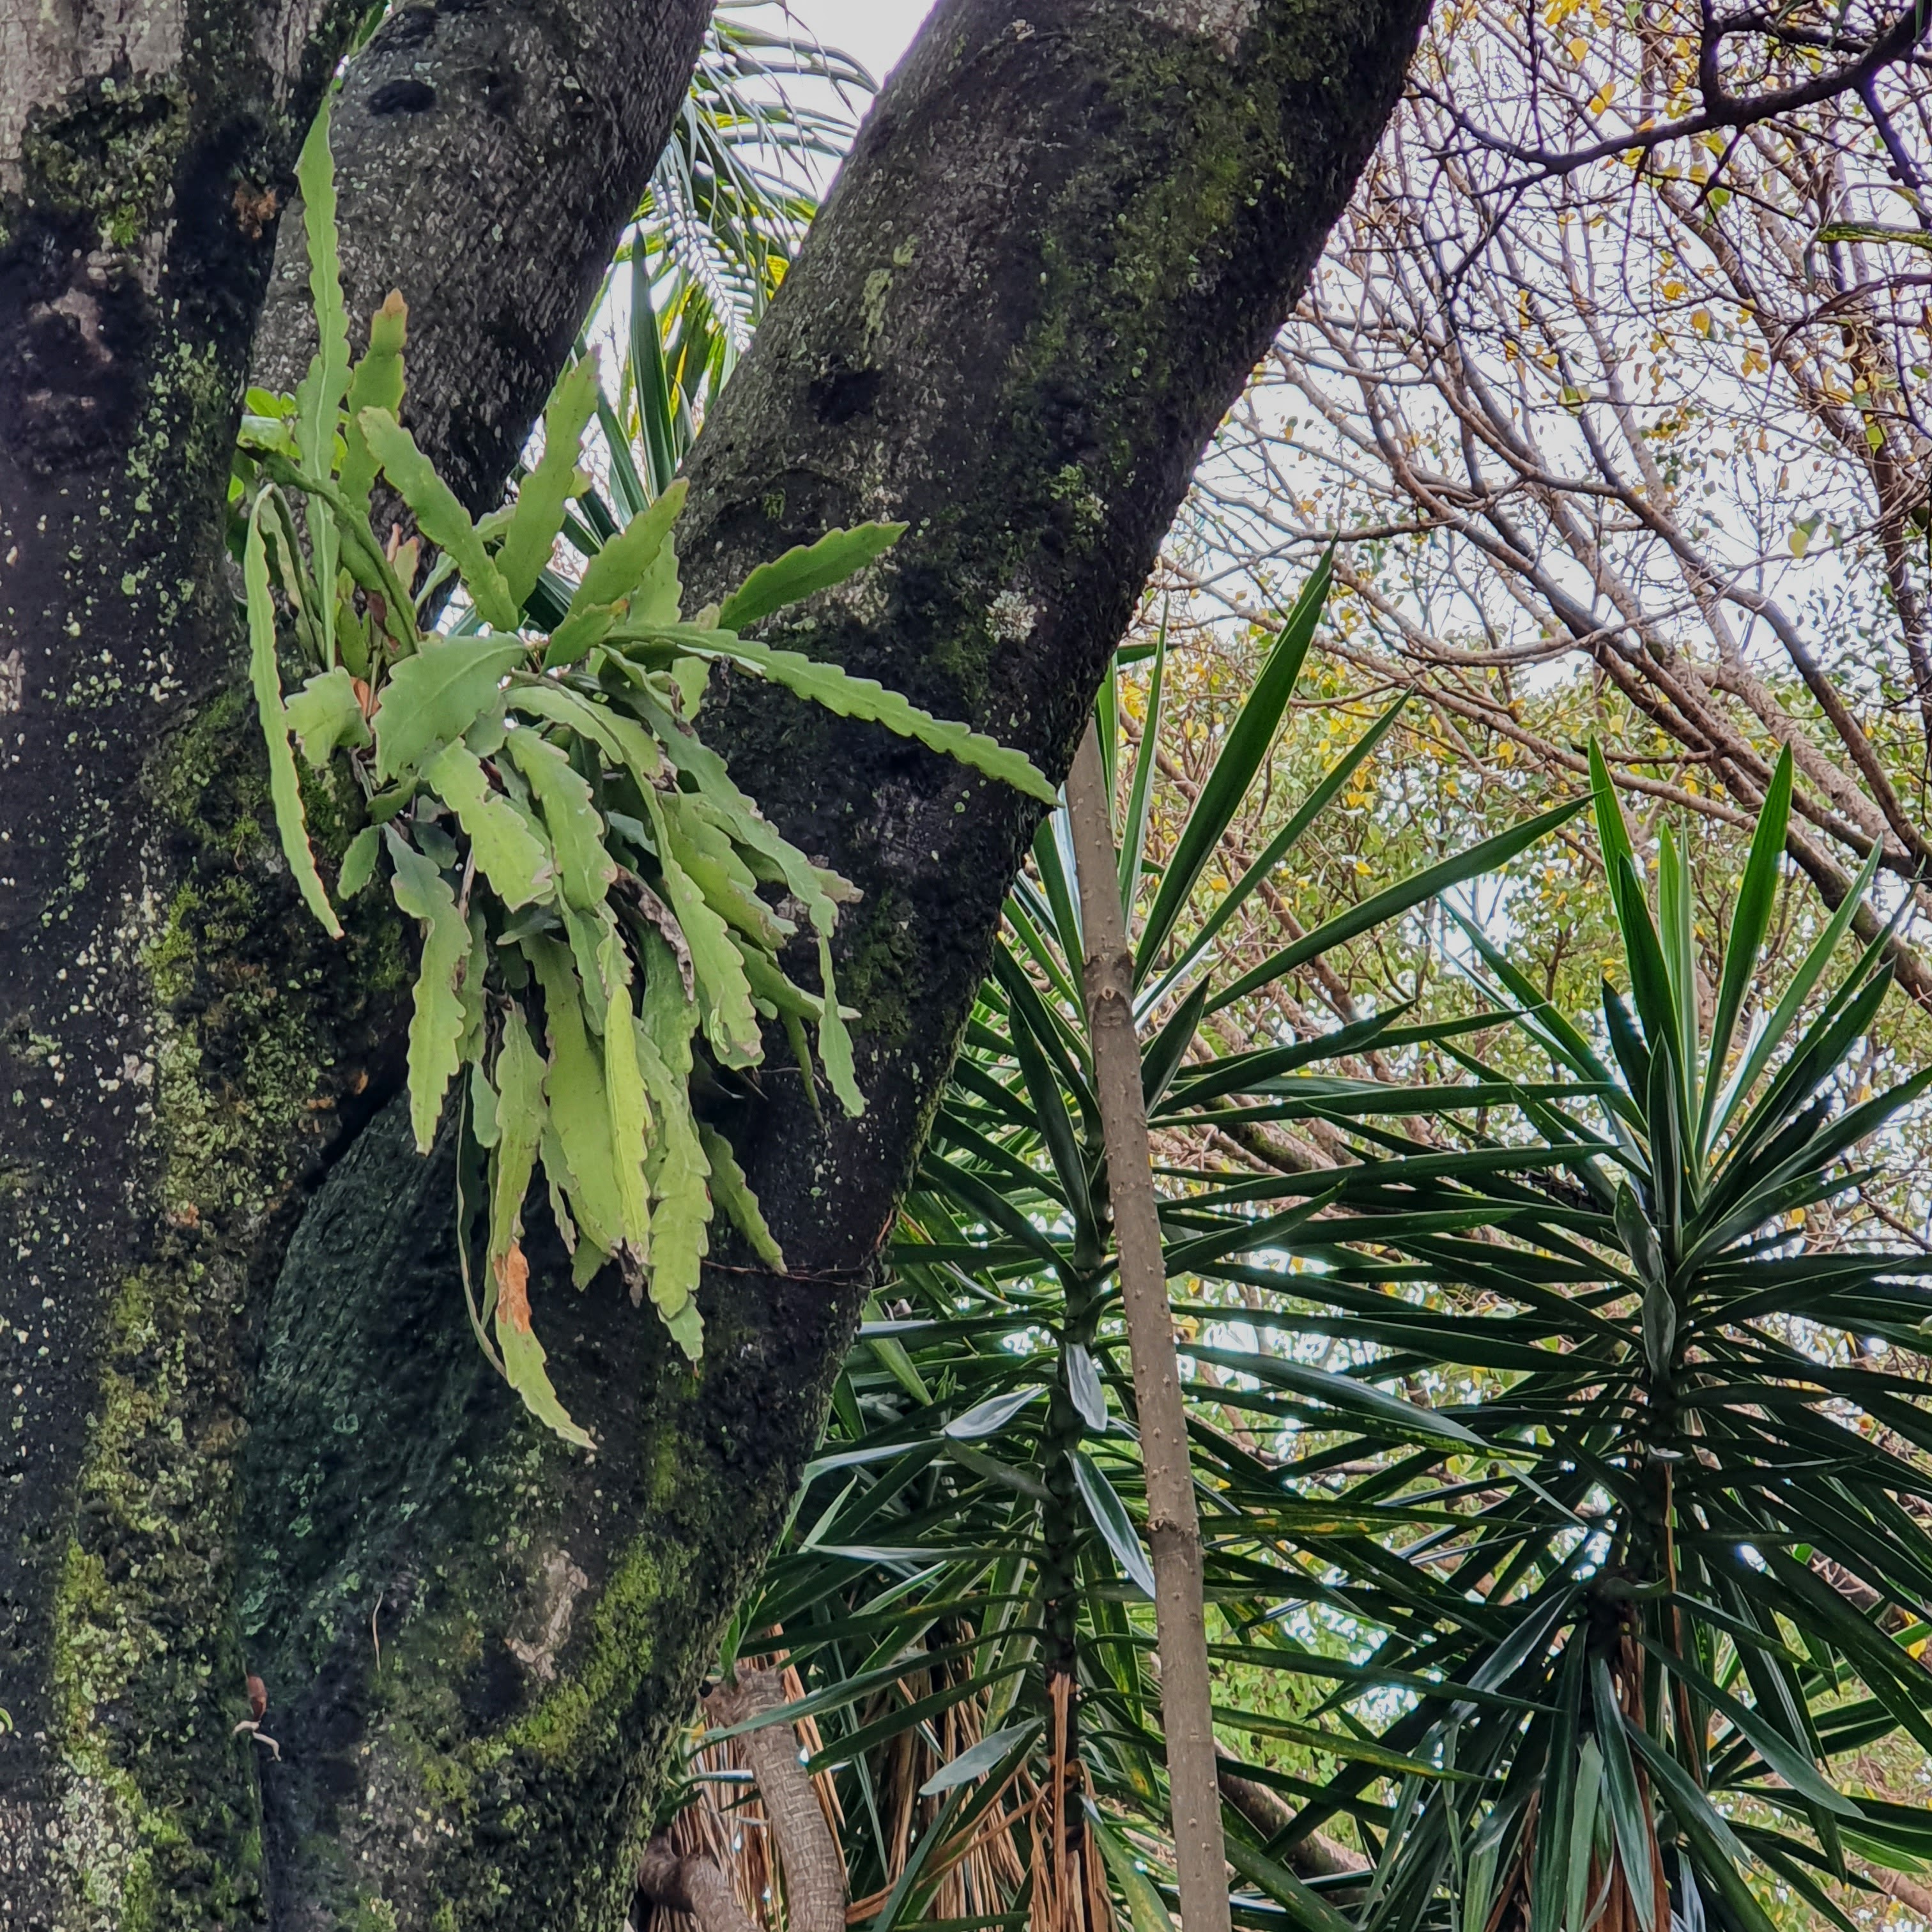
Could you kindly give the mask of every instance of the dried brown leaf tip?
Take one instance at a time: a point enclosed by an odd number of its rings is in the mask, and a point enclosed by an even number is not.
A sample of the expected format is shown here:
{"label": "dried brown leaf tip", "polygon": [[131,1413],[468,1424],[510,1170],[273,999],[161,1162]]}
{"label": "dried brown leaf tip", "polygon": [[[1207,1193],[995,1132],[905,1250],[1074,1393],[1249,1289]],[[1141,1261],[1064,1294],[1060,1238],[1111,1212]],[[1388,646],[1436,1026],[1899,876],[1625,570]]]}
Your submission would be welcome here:
{"label": "dried brown leaf tip", "polygon": [[244,1677],[244,1690],[251,1715],[234,1725],[231,1736],[239,1737],[245,1733],[251,1736],[256,1743],[268,1750],[278,1762],[282,1756],[278,1742],[260,1729],[267,1708],[267,1692],[262,1678],[251,1673]]}
{"label": "dried brown leaf tip", "polygon": [[498,1293],[496,1315],[520,1334],[531,1334],[530,1310],[527,1291],[528,1264],[520,1244],[513,1240],[507,1252],[494,1263]]}

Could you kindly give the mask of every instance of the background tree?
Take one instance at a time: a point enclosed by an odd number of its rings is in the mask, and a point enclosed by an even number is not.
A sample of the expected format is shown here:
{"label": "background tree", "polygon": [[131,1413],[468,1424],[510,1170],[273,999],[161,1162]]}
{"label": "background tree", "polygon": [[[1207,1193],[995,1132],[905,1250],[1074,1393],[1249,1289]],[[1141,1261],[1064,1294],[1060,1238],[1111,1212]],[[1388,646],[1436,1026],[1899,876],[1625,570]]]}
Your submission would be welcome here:
{"label": "background tree", "polygon": [[1238,556],[1283,554],[1330,526],[1359,536],[1342,574],[1364,599],[1358,653],[1427,690],[1443,709],[1558,770],[1580,770],[1557,725],[1525,734],[1517,717],[1544,667],[1574,659],[1672,747],[1662,769],[1631,773],[1637,790],[1730,824],[1754,812],[1779,746],[1791,743],[1800,773],[1792,856],[1834,905],[1852,864],[1877,841],[1888,872],[1908,878],[1924,862],[1928,723],[1923,506],[1932,487],[1918,386],[1932,349],[1924,320],[1927,233],[1918,163],[1928,136],[1916,14],[1696,17],[1663,6],[1601,19],[1580,6],[1533,17],[1473,14],[1438,20],[1414,89],[1347,219],[1343,240],[1205,486],[1208,540],[1234,543]]}
{"label": "background tree", "polygon": [[[1211,746],[1214,706],[1255,665],[1266,634],[1217,619],[1262,620],[1272,588],[1342,537],[1325,680],[1305,694],[1321,725],[1287,769],[1311,770],[1335,728],[1328,705],[1366,722],[1396,690],[1415,693],[1394,756],[1256,908],[1258,957],[1279,915],[1304,922],[1424,850],[1444,850],[1572,790],[1593,734],[1650,836],[1668,821],[1696,855],[1705,980],[1768,775],[1788,743],[1798,772],[1788,849],[1810,892],[1787,884],[1774,938],[1795,959],[1876,842],[1884,904],[1919,868],[1927,818],[1925,718],[1918,694],[1926,563],[1926,264],[1921,158],[1929,144],[1923,47],[1884,9],[1819,21],[1663,8],[1474,10],[1433,19],[1413,84],[1306,298],[1204,464],[1169,551],[1176,666],[1169,707],[1198,692],[1207,708],[1198,729],[1178,720],[1169,754],[1178,786]],[[1617,952],[1586,842],[1556,841],[1483,892],[1483,914],[1548,995],[1582,1007]],[[1456,931],[1439,921],[1361,940],[1298,989],[1317,1006],[1399,990],[1456,1006]],[[1890,1006],[1872,1049],[1916,1064],[1927,1044],[1923,885],[1898,968],[1915,1002]],[[1926,1234],[1923,1154],[1886,1196],[1843,1211],[1888,1215],[1914,1239]]]}

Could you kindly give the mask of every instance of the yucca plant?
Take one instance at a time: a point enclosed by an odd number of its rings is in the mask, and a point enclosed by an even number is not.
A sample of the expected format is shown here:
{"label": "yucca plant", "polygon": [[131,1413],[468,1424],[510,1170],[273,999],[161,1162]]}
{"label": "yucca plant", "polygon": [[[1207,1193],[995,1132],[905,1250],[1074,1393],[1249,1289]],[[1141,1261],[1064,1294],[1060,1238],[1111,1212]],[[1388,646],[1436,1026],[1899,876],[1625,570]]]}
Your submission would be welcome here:
{"label": "yucca plant", "polygon": [[[790,1540],[742,1622],[752,1648],[779,1629],[826,1738],[819,1762],[838,1767],[856,1913],[883,1929],[911,1922],[1100,1924],[1123,1903],[1142,1932],[1165,1926],[1166,1803],[1140,1460],[1115,1283],[1106,1160],[1078,979],[1081,945],[1066,831],[1058,814],[1042,829],[892,1252],[896,1277],[842,1377],[826,1453],[811,1469]],[[1566,807],[1385,890],[1228,986],[1216,983],[1214,939],[1376,750],[1397,715],[1385,712],[1300,802],[1245,874],[1218,894],[1202,890],[1223,835],[1264,769],[1323,610],[1325,568],[1299,599],[1150,891],[1150,807],[1166,654],[1156,646],[1138,758],[1116,773],[1126,821],[1118,889],[1138,911],[1136,973],[1144,1007],[1144,1088],[1156,1131],[1184,1141],[1244,1108],[1274,1120],[1360,1108],[1445,1114],[1496,1098],[1496,1082],[1422,1090],[1300,1070],[1338,1056],[1453,1038],[1459,1027],[1406,1027],[1400,1012],[1228,1054],[1202,1032],[1202,1017],[1518,852],[1576,808]],[[1280,1584],[1250,1552],[1300,1511],[1274,1473],[1256,1460],[1202,1484],[1209,1594],[1238,1628],[1263,1616]],[[1240,1205],[1198,1209],[1178,1196],[1165,1203],[1173,1270],[1205,1274],[1268,1236]],[[1264,1898],[1310,1912],[1319,1902],[1249,1827],[1232,1854]],[[1112,686],[1101,702],[1103,746],[1120,757]],[[1359,1754],[1384,1772],[1408,1760],[1370,1742]]]}
{"label": "yucca plant", "polygon": [[[1322,1922],[1375,1927],[1770,1930],[1778,1898],[1833,1925],[1852,1924],[1830,1883],[1859,1885],[1858,1860],[1907,1868],[1932,1852],[1932,1813],[1835,1779],[1832,1760],[1893,1736],[1932,1745],[1932,1678],[1917,1657],[1932,1609],[1932,1431],[1918,1370],[1886,1358],[1926,1347],[1925,1258],[1808,1238],[1807,1216],[1866,1178],[1847,1163],[1932,1083],[1924,1072],[1868,1098],[1844,1072],[1887,992],[1882,939],[1814,1003],[1855,912],[1850,897],[1778,996],[1758,981],[1791,795],[1789,754],[1779,765],[1756,831],[1715,988],[1700,980],[1686,867],[1667,830],[1659,843],[1655,914],[1602,759],[1592,758],[1598,828],[1627,962],[1628,997],[1605,985],[1600,1049],[1538,998],[1488,935],[1468,927],[1474,952],[1585,1103],[1524,1093],[1516,1118],[1540,1142],[1534,1161],[1499,1141],[1442,1158],[1382,1126],[1359,1136],[1360,1165],[1248,1194],[1319,1199],[1322,1213],[1272,1236],[1280,1254],[1220,1271],[1259,1294],[1249,1323],[1346,1340],[1359,1358],[1345,1376],[1204,1348],[1249,1382],[1238,1402],[1281,1430],[1280,1480],[1360,1525],[1341,1537],[1283,1534],[1275,1551],[1276,1602],[1245,1630],[1244,1658],[1337,1677],[1328,1707],[1419,1764],[1394,1780],[1359,1761],[1309,1788],[1285,1838],[1340,1815],[1353,1820],[1372,1868],[1329,1886]],[[1348,1633],[1346,1669],[1310,1653],[1316,1623]],[[1240,1453],[1202,1430],[1203,1460],[1234,1466]]]}
{"label": "yucca plant", "polygon": [[[1198,980],[1226,902],[1175,940],[1199,872],[1274,734],[1295,626],[1243,713],[1142,920],[1138,977],[1153,1000],[1145,1085],[1157,1130],[1324,1120],[1353,1159],[1305,1174],[1217,1173],[1204,1159],[1170,1165],[1162,1216],[1194,1377],[1193,1449],[1227,1740],[1251,1742],[1226,1820],[1240,1922],[1314,1928],[1768,1931],[1780,1907],[1844,1927],[1863,1867],[1910,1870],[1932,1852],[1932,1814],[1833,1779],[1832,1760],[1885,1742],[1932,1743],[1927,1429],[1914,1374],[1886,1358],[1924,1346],[1921,1258],[1811,1240],[1804,1217],[1862,1178],[1846,1161],[1926,1088],[1922,1075],[1874,1100],[1839,1090],[1844,1068],[1886,993],[1881,946],[1822,992],[1854,913],[1848,901],[1780,993],[1759,982],[1789,803],[1788,766],[1770,788],[1714,987],[1700,982],[1682,856],[1662,840],[1654,917],[1606,773],[1595,763],[1598,826],[1628,961],[1629,998],[1606,989],[1600,1046],[1540,998],[1489,934],[1471,928],[1471,963],[1496,1003],[1481,1021],[1409,1027],[1398,1014],[1232,1054],[1194,1045],[1200,1014],[1265,977]],[[1122,1904],[1141,1932],[1168,1923],[1162,1748],[1131,1401],[1112,1301],[1105,1183],[1067,940],[1074,899],[1052,826],[1042,836],[896,1249],[896,1300],[864,1330],[790,1539],[746,1628],[782,1624],[842,1786],[857,1915],[872,1922],[1094,1923]],[[1343,1052],[1426,1046],[1464,1064],[1462,1082],[1396,1088],[1308,1070]],[[1493,1072],[1462,1042],[1513,1009],[1558,1077],[1534,1085]],[[1421,898],[1418,880],[1282,950],[1277,971]],[[1384,719],[1288,820],[1281,850],[1388,727]],[[1140,862],[1141,765],[1128,783],[1126,882]],[[1500,848],[1448,862],[1427,886],[1502,861]]]}

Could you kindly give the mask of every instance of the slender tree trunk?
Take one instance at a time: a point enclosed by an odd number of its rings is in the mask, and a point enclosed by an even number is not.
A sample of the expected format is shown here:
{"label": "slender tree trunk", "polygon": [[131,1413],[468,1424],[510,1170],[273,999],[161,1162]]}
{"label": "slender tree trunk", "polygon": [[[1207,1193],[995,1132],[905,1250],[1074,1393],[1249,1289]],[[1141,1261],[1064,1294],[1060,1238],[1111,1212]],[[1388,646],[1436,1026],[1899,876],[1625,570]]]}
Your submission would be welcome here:
{"label": "slender tree trunk", "polygon": [[[743,1735],[734,1753],[750,1769],[770,1838],[767,1850],[781,1876],[786,1932],[843,1932],[848,1901],[844,1864],[813,1779],[806,1769],[799,1726],[788,1721],[768,1724]],[[704,1851],[680,1854],[675,1829],[654,1837],[639,1862],[636,1883],[644,1902],[692,1916],[700,1932],[758,1932],[734,1897],[731,1878]],[[704,1699],[704,1715],[714,1732],[781,1710],[788,1700],[784,1669],[737,1672],[735,1682],[719,1686]]]}
{"label": "slender tree trunk", "polygon": [[[787,1932],[843,1932],[848,1898],[843,1862],[812,1780],[806,1770],[796,1728],[789,1720],[766,1724],[744,1735],[738,1750],[752,1771],[783,1876]],[[735,1681],[713,1690],[705,1700],[705,1712],[713,1729],[722,1729],[780,1710],[787,1701],[782,1669],[737,1672]]]}
{"label": "slender tree trunk", "polygon": [[[0,665],[11,705],[0,786],[0,1216],[16,1264],[0,1282],[16,1429],[0,1498],[0,1698],[18,1726],[0,1742],[0,1915],[28,1925],[222,1923],[614,1928],[650,1792],[730,1608],[776,1535],[988,952],[1001,897],[1033,824],[1025,802],[872,731],[721,682],[707,727],[778,821],[864,886],[841,943],[871,1108],[859,1122],[818,1118],[783,1073],[728,1119],[791,1264],[782,1279],[722,1248],[704,1290],[710,1352],[693,1376],[608,1282],[579,1298],[545,1273],[562,1392],[604,1445],[592,1462],[537,1436],[471,1351],[448,1248],[448,1156],[420,1162],[386,1115],[335,1165],[276,1280],[274,1265],[318,1160],[391,1084],[406,959],[386,914],[347,958],[310,943],[273,853],[219,565],[219,482],[263,268],[233,172],[272,112],[259,100],[178,165],[157,302],[137,239],[124,269],[143,374],[130,406],[83,356],[91,286],[50,216],[9,214],[0,335],[12,371],[53,330],[48,390],[79,428],[23,441],[16,381],[0,460]],[[1027,9],[949,0],[888,92],[696,455],[682,548],[694,603],[790,543],[872,514],[911,524],[889,566],[782,634],[1065,766],[1094,686],[1204,441],[1289,306],[1388,109],[1420,17],[1420,2],[1063,0]],[[281,1762],[243,1734],[245,1670],[262,1678]],[[152,558],[127,536],[145,494],[172,532]],[[450,219],[489,224],[488,196],[456,179]],[[200,21],[202,58],[257,58]],[[278,108],[278,170],[306,111]],[[153,400],[186,368],[192,403]]]}
{"label": "slender tree trunk", "polygon": [[1078,880],[1084,958],[1083,985],[1108,1165],[1111,1204],[1145,1474],[1161,1671],[1161,1705],[1184,1932],[1226,1932],[1230,1917],[1205,1625],[1202,1546],[1146,1125],[1141,1060],[1132,1012],[1132,961],[1120,896],[1109,796],[1094,725],[1088,721],[1066,788]]}

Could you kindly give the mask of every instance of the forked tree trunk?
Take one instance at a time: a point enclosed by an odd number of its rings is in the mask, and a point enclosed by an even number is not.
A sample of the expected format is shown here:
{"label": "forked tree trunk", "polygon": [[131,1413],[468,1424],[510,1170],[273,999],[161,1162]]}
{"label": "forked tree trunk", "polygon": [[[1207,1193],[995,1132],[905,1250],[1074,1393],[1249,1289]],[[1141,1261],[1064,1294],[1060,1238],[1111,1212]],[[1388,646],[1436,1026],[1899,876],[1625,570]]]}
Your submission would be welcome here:
{"label": "forked tree trunk", "polygon": [[[729,1120],[794,1270],[781,1280],[726,1250],[706,1278],[706,1358],[692,1376],[612,1285],[534,1286],[566,1398],[604,1445],[589,1461],[536,1435],[471,1352],[448,1252],[448,1157],[420,1162],[387,1115],[360,1134],[286,1246],[322,1154],[392,1085],[406,944],[380,908],[346,950],[311,941],[274,856],[219,562],[218,490],[268,244],[250,234],[320,73],[326,33],[278,80],[242,20],[203,5],[149,108],[82,120],[62,147],[19,141],[1,109],[0,354],[0,1227],[9,1430],[0,1432],[0,1923],[95,1924],[614,1927],[662,1754],[690,1706],[722,1622],[776,1535],[980,975],[1033,814],[1024,800],[880,735],[728,684],[707,706],[708,730],[788,832],[865,888],[841,938],[869,1112],[821,1121],[784,1073]],[[694,604],[787,544],[871,515],[911,525],[886,566],[784,634],[1065,767],[1098,676],[1203,444],[1292,301],[1390,104],[1421,13],[1418,0],[1053,0],[1026,8],[948,0],[873,113],[830,205],[696,452],[682,545]],[[244,1733],[246,1669],[262,1677],[281,1762]],[[226,61],[253,93],[196,93]],[[112,192],[88,170],[126,139]],[[169,146],[176,82],[193,140]],[[348,829],[318,797],[323,844]]]}

